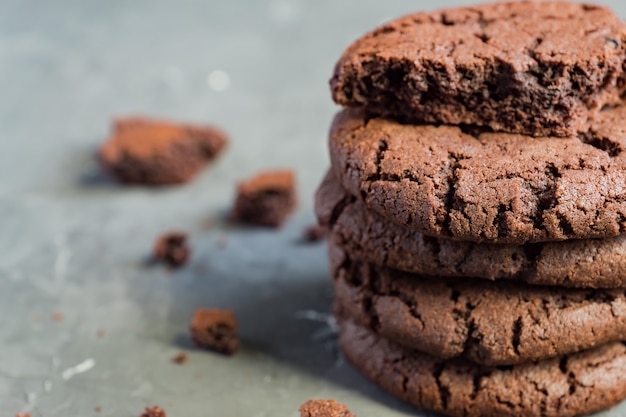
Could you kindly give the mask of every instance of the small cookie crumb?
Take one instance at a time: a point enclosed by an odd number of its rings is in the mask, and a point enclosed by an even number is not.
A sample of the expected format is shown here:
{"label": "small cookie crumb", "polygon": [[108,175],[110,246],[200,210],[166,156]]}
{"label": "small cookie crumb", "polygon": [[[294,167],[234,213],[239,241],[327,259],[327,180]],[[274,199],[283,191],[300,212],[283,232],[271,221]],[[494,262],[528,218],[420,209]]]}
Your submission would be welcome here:
{"label": "small cookie crumb", "polygon": [[236,199],[231,217],[234,221],[246,224],[276,228],[280,227],[294,210],[297,203],[294,172],[290,170],[279,170],[262,172],[250,179],[238,184]]}
{"label": "small cookie crumb", "polygon": [[159,236],[155,245],[153,255],[154,259],[163,262],[172,267],[179,267],[185,265],[191,254],[191,249],[188,244],[188,238],[186,233],[180,232],[170,232]]}
{"label": "small cookie crumb", "polygon": [[210,309],[203,309],[201,308],[196,310],[191,323],[190,329],[193,342],[199,347],[205,348],[222,354],[231,355],[235,353],[239,347],[239,339],[237,333],[237,322],[233,311],[228,310]]}
{"label": "small cookie crumb", "polygon": [[331,399],[326,400],[310,400],[301,405],[300,409],[299,409],[301,417],[357,417],[351,412],[350,412],[346,406]]}
{"label": "small cookie crumb", "polygon": [[100,406],[96,406],[94,409],[94,410],[96,413],[100,413],[102,411],[102,407]]}
{"label": "small cookie crumb", "polygon": [[178,354],[172,358],[172,361],[177,364],[181,365],[186,363],[188,359],[188,356],[184,353],[180,353]]}
{"label": "small cookie crumb", "polygon": [[319,224],[315,224],[308,227],[304,230],[303,237],[304,241],[312,243],[317,242],[323,240],[327,237],[328,233],[328,228]]}
{"label": "small cookie crumb", "polygon": [[32,416],[28,413],[19,413],[15,416],[18,417],[30,417]]}
{"label": "small cookie crumb", "polygon": [[64,316],[63,314],[59,312],[56,312],[52,314],[52,319],[53,321],[58,323],[63,321],[64,320]]}
{"label": "small cookie crumb", "polygon": [[141,414],[140,417],[167,417],[167,416],[164,410],[159,407],[155,406],[153,407],[146,407],[144,413]]}
{"label": "small cookie crumb", "polygon": [[98,329],[96,334],[98,338],[103,338],[105,336],[106,332],[102,329]]}

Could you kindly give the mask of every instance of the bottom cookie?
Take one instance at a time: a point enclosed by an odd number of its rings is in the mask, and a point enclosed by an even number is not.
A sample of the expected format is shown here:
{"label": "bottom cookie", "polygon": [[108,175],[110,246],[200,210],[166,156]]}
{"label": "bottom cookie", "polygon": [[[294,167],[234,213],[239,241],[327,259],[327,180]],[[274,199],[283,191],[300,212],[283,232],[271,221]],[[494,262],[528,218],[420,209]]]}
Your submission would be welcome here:
{"label": "bottom cookie", "polygon": [[542,361],[512,366],[486,367],[477,365],[463,359],[444,361],[417,351],[398,346],[347,320],[339,319],[341,349],[347,360],[365,376],[393,395],[420,408],[434,411],[455,417],[477,417],[498,416],[555,417],[574,416],[595,412],[615,405],[626,397],[626,344],[620,342],[612,343],[580,353]]}

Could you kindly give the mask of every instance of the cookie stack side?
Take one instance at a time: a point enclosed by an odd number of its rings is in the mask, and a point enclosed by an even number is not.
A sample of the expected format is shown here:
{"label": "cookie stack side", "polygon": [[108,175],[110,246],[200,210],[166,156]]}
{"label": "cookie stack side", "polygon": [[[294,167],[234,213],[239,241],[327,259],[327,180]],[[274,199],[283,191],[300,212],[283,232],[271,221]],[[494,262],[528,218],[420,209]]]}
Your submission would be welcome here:
{"label": "cookie stack side", "polygon": [[321,224],[330,230],[329,250],[341,349],[348,360],[365,375],[394,395],[423,408],[454,416],[574,416],[610,407],[626,397],[626,189],[626,106],[620,101],[626,87],[626,32],[624,24],[606,7],[555,1],[497,3],[410,15],[384,25],[356,41],[340,58],[331,82],[334,101],[347,107],[336,116],[329,135],[331,168],[316,195],[316,213]]}

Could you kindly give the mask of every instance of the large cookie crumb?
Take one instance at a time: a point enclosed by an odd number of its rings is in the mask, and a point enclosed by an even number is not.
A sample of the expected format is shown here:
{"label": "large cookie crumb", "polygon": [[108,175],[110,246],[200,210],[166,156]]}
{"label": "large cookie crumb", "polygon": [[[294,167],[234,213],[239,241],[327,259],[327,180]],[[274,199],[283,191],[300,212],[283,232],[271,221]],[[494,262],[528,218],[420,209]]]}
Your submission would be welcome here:
{"label": "large cookie crumb", "polygon": [[118,119],[114,124],[112,136],[103,144],[99,151],[99,159],[106,170],[110,172],[120,181],[126,183],[150,185],[169,185],[189,182],[210,161],[216,158],[224,149],[228,142],[227,135],[219,129],[209,126],[197,126],[136,117]]}

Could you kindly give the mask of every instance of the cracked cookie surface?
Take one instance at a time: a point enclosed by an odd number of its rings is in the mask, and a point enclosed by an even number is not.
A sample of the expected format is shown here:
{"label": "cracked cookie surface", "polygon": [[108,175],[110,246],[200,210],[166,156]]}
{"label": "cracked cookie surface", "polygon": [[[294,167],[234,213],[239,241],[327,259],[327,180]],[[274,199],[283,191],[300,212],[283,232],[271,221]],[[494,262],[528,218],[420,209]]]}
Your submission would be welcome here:
{"label": "cracked cookie surface", "polygon": [[353,259],[417,274],[453,277],[475,277],[492,280],[518,280],[534,285],[549,285],[579,288],[626,288],[626,235],[604,239],[575,240],[517,245],[512,245],[466,242],[428,236],[390,222],[344,191],[332,174],[328,173],[317,191],[315,209],[319,222],[330,230],[330,240],[349,253]]}
{"label": "cracked cookie surface", "polygon": [[333,172],[343,187],[351,194],[364,202],[366,206],[392,221],[426,235],[468,241],[518,244],[533,242],[613,237],[622,234],[626,227],[626,105],[603,111],[585,135],[567,138],[532,138],[515,134],[468,132],[454,126],[406,125],[384,118],[368,119],[362,111],[353,109],[344,110],[337,115],[331,129],[329,143]]}
{"label": "cracked cookie surface", "polygon": [[338,316],[345,316],[395,342],[444,359],[463,357],[482,365],[510,365],[573,353],[609,342],[626,340],[626,289],[589,290],[534,286],[511,282],[491,282],[483,280],[464,280],[414,275],[355,261],[341,249],[330,244],[332,274],[336,297],[335,307]]}
{"label": "cracked cookie surface", "polygon": [[591,413],[614,405],[626,398],[626,346],[621,342],[612,343],[573,355],[508,367],[483,367],[462,359],[444,361],[414,350],[403,348],[349,321],[339,319],[341,350],[348,361],[366,377],[391,394],[418,407],[455,417],[523,416],[528,417],[565,417]]}
{"label": "cracked cookie surface", "polygon": [[413,122],[481,125],[500,131],[521,133],[533,136],[568,136],[585,129],[587,121],[604,105],[617,103],[625,87],[626,30],[618,17],[607,8],[594,5],[563,2],[504,2],[408,15],[386,24],[360,38],[347,49],[337,64],[330,83],[334,100],[339,104],[352,107],[364,107],[377,114],[396,116]]}

